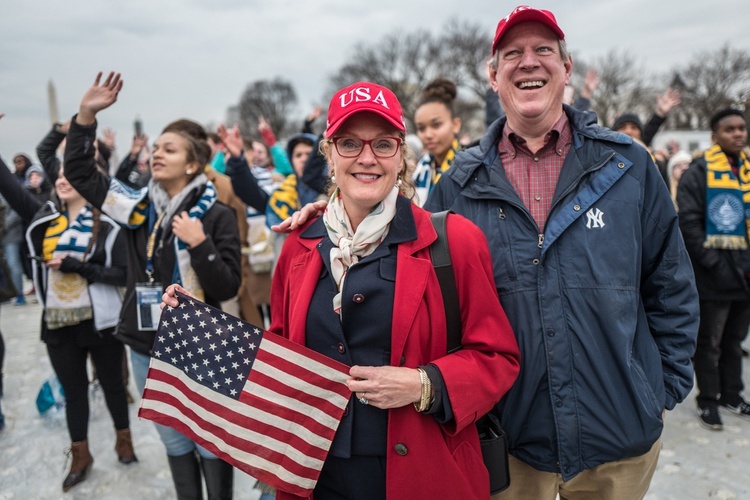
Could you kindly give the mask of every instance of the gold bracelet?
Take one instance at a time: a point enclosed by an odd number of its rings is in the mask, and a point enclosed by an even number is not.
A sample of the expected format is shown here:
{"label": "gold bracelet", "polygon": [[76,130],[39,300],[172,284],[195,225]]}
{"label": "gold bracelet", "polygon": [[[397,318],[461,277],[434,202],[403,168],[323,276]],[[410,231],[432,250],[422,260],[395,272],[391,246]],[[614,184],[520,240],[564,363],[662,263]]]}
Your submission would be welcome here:
{"label": "gold bracelet", "polygon": [[420,375],[421,389],[421,397],[419,403],[415,402],[413,404],[416,410],[421,413],[427,411],[431,407],[433,398],[433,392],[431,380],[423,368],[416,368]]}

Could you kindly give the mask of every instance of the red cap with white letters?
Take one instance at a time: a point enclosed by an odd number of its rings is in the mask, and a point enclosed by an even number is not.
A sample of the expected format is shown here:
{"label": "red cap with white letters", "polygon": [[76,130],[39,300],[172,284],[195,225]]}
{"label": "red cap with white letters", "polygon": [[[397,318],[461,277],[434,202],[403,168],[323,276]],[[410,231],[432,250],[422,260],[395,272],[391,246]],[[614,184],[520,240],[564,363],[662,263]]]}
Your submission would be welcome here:
{"label": "red cap with white letters", "polygon": [[538,22],[543,24],[550,28],[561,40],[565,39],[564,33],[558,25],[552,11],[537,9],[527,6],[518,6],[510,14],[499,21],[493,43],[492,48],[492,55],[494,56],[502,36],[511,28],[517,24],[523,22]]}
{"label": "red cap with white letters", "polygon": [[405,132],[406,128],[402,108],[395,94],[387,88],[370,82],[358,82],[336,92],[330,102],[327,117],[327,123],[325,133],[325,138],[330,138],[348,118],[359,112],[372,112],[384,118],[401,132]]}

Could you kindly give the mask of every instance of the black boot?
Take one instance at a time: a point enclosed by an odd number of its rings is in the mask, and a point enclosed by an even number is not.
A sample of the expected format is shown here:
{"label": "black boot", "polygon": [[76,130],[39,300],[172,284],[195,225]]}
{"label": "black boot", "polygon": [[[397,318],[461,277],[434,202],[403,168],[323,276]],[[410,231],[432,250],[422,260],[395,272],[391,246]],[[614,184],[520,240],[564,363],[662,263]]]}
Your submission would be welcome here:
{"label": "black boot", "polygon": [[233,466],[220,459],[208,459],[201,457],[200,459],[209,500],[231,500],[233,495]]}
{"label": "black boot", "polygon": [[194,452],[180,456],[168,456],[168,461],[172,476],[178,500],[203,500],[202,493],[201,474],[198,460]]}

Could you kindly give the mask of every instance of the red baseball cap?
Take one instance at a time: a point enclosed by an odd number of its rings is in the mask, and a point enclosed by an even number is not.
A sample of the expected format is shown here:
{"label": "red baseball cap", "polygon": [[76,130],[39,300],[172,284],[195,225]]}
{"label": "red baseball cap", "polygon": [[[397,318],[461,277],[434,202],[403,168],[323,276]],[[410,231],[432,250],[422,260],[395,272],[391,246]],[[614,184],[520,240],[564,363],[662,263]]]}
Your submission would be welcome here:
{"label": "red baseball cap", "polygon": [[327,123],[324,137],[330,138],[348,118],[359,112],[371,112],[381,116],[400,131],[405,132],[406,128],[401,105],[394,93],[388,88],[369,82],[358,82],[336,92],[330,102],[327,117]]}
{"label": "red baseball cap", "polygon": [[542,23],[551,29],[561,40],[565,39],[564,33],[558,25],[553,13],[547,10],[536,9],[531,7],[522,5],[517,7],[507,16],[499,21],[493,43],[492,48],[492,55],[494,55],[501,39],[507,32],[511,28],[519,23],[529,21]]}

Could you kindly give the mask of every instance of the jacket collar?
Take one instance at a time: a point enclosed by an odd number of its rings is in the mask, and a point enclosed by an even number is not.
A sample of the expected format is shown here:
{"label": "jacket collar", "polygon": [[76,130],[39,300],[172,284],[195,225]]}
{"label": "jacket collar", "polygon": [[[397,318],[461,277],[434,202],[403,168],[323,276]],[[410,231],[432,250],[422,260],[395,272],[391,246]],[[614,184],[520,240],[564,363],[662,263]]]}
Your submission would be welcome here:
{"label": "jacket collar", "polygon": [[[633,140],[628,136],[598,125],[596,113],[589,111],[580,111],[567,105],[563,105],[563,110],[567,114],[573,133],[573,149],[582,159],[584,165],[596,164],[598,158],[592,158],[587,161],[591,154],[598,157],[606,156],[600,152],[580,151],[588,142],[583,139],[594,139],[624,145],[632,144]],[[484,165],[488,168],[492,165],[498,155],[497,146],[501,138],[507,117],[503,116],[491,124],[487,131],[480,141],[478,146],[459,153],[459,157],[469,161],[456,162],[461,168],[452,168],[446,174],[454,179],[461,187],[465,187],[480,166]]]}

